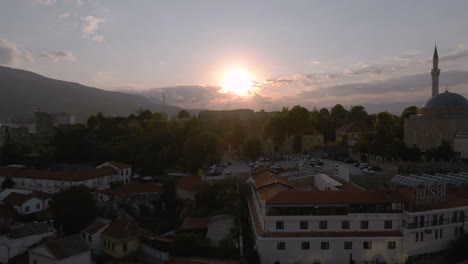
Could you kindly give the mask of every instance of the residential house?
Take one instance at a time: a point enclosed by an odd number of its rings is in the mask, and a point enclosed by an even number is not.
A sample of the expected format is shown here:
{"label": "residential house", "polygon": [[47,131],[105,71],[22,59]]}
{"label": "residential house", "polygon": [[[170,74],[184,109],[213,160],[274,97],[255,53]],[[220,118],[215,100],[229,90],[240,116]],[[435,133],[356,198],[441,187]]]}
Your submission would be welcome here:
{"label": "residential house", "polygon": [[10,176],[15,184],[15,188],[30,190],[54,194],[64,188],[75,185],[84,185],[90,188],[100,190],[110,188],[111,183],[127,183],[130,181],[131,169],[129,166],[121,163],[113,162],[107,162],[93,169],[74,171],[67,171],[45,170],[20,168],[0,167],[0,182]]}
{"label": "residential house", "polygon": [[202,179],[200,176],[184,176],[179,178],[176,182],[176,195],[180,198],[185,200],[186,199],[193,200],[195,199],[195,195],[197,191],[197,186],[201,183]]}
{"label": "residential house", "polygon": [[352,146],[356,145],[359,140],[361,136],[368,134],[375,133],[376,131],[372,126],[368,124],[364,121],[354,121],[352,122],[347,124],[335,130],[336,136],[336,140],[337,142],[341,142],[349,146]]}
{"label": "residential house", "polygon": [[134,197],[141,197],[147,200],[157,198],[162,194],[163,190],[162,185],[151,182],[147,183],[136,182],[131,182],[130,183],[103,190],[98,191],[98,199],[99,203],[104,203],[110,200],[114,199],[119,201],[128,199]]}
{"label": "residential house", "polygon": [[194,234],[202,238],[207,238],[216,245],[225,238],[230,235],[230,230],[235,226],[231,215],[217,215],[216,216],[206,217],[190,217],[185,219],[182,224],[178,229],[178,231],[183,232],[189,232]]}
{"label": "residential house", "polygon": [[29,250],[29,264],[79,264],[89,264],[93,263],[91,251],[85,242],[81,239],[79,234],[77,234],[58,239],[50,239],[43,242]]}
{"label": "residential house", "polygon": [[104,253],[114,258],[122,258],[134,253],[138,251],[139,247],[139,237],[138,230],[139,228],[134,219],[125,213],[120,213],[118,217],[113,221],[109,225],[101,234],[102,246]]}
{"label": "residential house", "polygon": [[96,218],[95,221],[80,232],[81,238],[87,243],[88,247],[92,250],[92,254],[95,255],[95,254],[100,255],[103,253],[102,248],[101,234],[108,226],[111,221],[109,220],[104,219],[100,218]]}
{"label": "residential house", "polygon": [[4,228],[1,228],[0,233],[0,263],[8,263],[10,259],[21,254],[25,252],[32,246],[42,241],[44,238],[49,237],[55,234],[55,230],[46,223],[45,222],[37,223],[21,224],[10,221],[1,221]]}

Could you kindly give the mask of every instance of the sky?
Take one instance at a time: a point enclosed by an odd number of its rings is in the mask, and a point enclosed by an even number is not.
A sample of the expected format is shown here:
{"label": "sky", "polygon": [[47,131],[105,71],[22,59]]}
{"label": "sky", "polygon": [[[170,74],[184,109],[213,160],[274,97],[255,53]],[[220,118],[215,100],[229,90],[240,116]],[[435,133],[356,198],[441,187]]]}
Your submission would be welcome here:
{"label": "sky", "polygon": [[[439,51],[441,74],[441,91],[447,85],[449,90],[468,96],[468,1],[346,1],[294,1],[231,1],[81,0],[0,0],[0,65],[29,70],[52,78],[71,81],[102,89],[141,92],[155,96],[165,91],[167,103],[189,108],[231,109],[244,108],[275,110],[299,104],[310,108],[336,105],[413,103],[427,101],[431,91],[431,58],[436,41]],[[250,73],[253,80],[253,88],[248,95],[238,95],[224,91],[220,86],[228,72],[239,69]]]}

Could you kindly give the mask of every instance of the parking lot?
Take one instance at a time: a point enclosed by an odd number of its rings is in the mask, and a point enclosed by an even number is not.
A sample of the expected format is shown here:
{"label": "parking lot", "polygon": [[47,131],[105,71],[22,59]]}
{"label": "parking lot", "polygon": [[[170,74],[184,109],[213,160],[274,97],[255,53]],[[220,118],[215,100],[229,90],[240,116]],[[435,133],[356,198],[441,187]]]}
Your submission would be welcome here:
{"label": "parking lot", "polygon": [[324,163],[323,168],[326,170],[333,170],[334,164],[338,164],[339,167],[343,166],[348,168],[350,172],[350,181],[355,184],[365,189],[371,190],[375,190],[384,189],[387,183],[395,176],[393,173],[389,173],[380,171],[377,171],[373,174],[366,174],[362,172],[362,170],[354,166],[354,163],[346,163],[334,160],[322,159],[323,163]]}

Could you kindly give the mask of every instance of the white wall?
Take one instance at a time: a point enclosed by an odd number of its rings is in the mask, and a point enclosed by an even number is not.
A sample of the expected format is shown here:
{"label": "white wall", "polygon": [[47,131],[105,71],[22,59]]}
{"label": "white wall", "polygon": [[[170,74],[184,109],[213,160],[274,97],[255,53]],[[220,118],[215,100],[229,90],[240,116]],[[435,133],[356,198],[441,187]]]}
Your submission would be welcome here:
{"label": "white wall", "polygon": [[5,236],[0,236],[0,263],[8,263],[8,258],[10,259],[25,252],[32,246],[38,243],[45,237],[53,235],[56,231],[52,231],[46,233],[35,235],[30,236],[19,239],[10,239]]}

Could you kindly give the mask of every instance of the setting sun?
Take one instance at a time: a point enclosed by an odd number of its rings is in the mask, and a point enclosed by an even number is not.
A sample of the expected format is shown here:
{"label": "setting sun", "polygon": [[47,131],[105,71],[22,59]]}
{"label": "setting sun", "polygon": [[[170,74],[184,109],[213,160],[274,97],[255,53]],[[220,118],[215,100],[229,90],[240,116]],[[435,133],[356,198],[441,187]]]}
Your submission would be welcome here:
{"label": "setting sun", "polygon": [[252,79],[249,73],[245,71],[241,70],[232,70],[225,75],[223,85],[222,83],[223,91],[226,92],[231,92],[237,95],[244,96],[248,95],[249,92],[253,89],[252,84]]}

